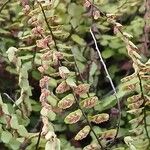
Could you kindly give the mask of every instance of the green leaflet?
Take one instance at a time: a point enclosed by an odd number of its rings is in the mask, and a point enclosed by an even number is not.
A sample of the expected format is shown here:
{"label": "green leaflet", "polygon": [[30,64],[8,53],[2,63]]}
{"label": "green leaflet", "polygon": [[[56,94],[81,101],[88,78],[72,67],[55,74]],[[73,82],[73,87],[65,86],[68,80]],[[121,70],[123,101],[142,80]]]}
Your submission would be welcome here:
{"label": "green leaflet", "polygon": [[100,113],[102,114],[98,114],[93,116],[89,116],[89,119],[90,121],[95,123],[98,124],[102,123],[109,120],[109,114],[105,113]]}
{"label": "green leaflet", "polygon": [[60,141],[57,139],[54,140],[56,141],[51,141],[53,142],[49,141],[47,142],[45,146],[45,150],[60,150]]}
{"label": "green leaflet", "polygon": [[61,0],[52,0],[51,3],[52,3],[52,7],[55,8],[57,7],[60,1]]}
{"label": "green leaflet", "polygon": [[58,102],[58,107],[62,109],[70,108],[73,104],[75,102],[74,98],[75,97],[71,94],[68,95],[63,98],[63,99]]}
{"label": "green leaflet", "polygon": [[8,57],[10,62],[13,62],[16,56],[15,57],[15,53],[16,53],[18,49],[14,47],[10,47],[7,51],[6,54],[7,52]]}
{"label": "green leaflet", "polygon": [[17,116],[13,114],[11,117],[10,124],[13,129],[18,129],[19,125]]}
{"label": "green leaflet", "polygon": [[71,87],[76,87],[75,79],[73,77],[69,76],[66,80],[66,83]]}
{"label": "green leaflet", "polygon": [[98,101],[98,97],[94,96],[95,97],[90,97],[86,99],[81,101],[80,104],[82,108],[91,108],[95,106],[96,104],[97,106]]}
{"label": "green leaflet", "polygon": [[[68,7],[68,11],[69,15],[70,15],[74,17],[81,16],[81,15],[83,11],[83,7],[80,5],[78,5],[74,3],[70,3]],[[78,11],[77,12],[77,10],[78,10]]]}
{"label": "green leaflet", "polygon": [[60,76],[64,79],[68,77],[66,76],[68,76],[70,72],[68,68],[64,66],[60,66],[62,67],[59,67],[59,72]]}
{"label": "green leaflet", "polygon": [[79,121],[82,115],[81,109],[80,111],[79,109],[75,111],[70,113],[70,114],[66,116],[64,121],[65,121],[66,124],[73,124]]}
{"label": "green leaflet", "polygon": [[6,131],[2,131],[1,136],[1,138],[2,142],[7,143],[5,144],[9,143],[10,139],[11,141],[12,135],[10,132]]}
{"label": "green leaflet", "polygon": [[77,35],[78,34],[73,34],[71,37],[73,41],[79,44],[80,45],[85,46],[85,44],[84,40]]}
{"label": "green leaflet", "polygon": [[24,126],[23,125],[19,125],[17,131],[18,132],[20,136],[27,137],[28,137],[28,132]]}
{"label": "green leaflet", "polygon": [[76,135],[74,139],[78,141],[79,140],[83,140],[81,139],[87,138],[85,137],[89,134],[90,130],[90,126],[85,126],[84,128],[79,131]]}

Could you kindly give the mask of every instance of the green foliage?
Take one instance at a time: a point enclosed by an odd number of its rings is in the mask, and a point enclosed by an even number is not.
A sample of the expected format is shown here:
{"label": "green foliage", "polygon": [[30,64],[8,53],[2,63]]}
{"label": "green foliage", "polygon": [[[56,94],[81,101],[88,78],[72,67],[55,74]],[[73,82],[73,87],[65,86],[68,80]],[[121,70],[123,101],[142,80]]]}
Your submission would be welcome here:
{"label": "green foliage", "polygon": [[[0,24],[2,27],[0,30],[0,55],[2,56],[0,61],[2,68],[0,71],[0,80],[1,84],[0,91],[0,138],[3,147],[14,150],[25,149],[30,150],[34,149],[49,150],[92,150],[108,149],[117,150],[148,150],[150,144],[149,131],[149,100],[150,102],[149,84],[150,60],[143,56],[138,54],[141,38],[145,24],[143,19],[144,7],[143,1],[139,0],[119,0],[95,0],[93,6],[92,1],[86,0],[80,0],[76,1],[70,0],[54,0],[22,1],[14,0],[16,1],[0,2],[1,11],[0,12]],[[90,31],[91,27],[102,56],[113,81],[116,86],[117,92],[115,96],[106,75],[97,53]],[[119,107],[116,97],[118,98],[121,105],[121,111]],[[130,73],[133,68],[135,73]],[[134,65],[129,62],[130,58]],[[131,38],[135,45],[131,42]],[[121,119],[118,115],[121,114]]]}

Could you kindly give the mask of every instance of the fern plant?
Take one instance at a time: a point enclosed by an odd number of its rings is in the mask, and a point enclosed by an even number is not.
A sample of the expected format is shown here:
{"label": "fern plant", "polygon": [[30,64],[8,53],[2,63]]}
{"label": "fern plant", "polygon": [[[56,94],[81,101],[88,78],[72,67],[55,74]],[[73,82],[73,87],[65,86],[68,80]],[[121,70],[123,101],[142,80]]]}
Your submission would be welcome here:
{"label": "fern plant", "polygon": [[[18,18],[23,22],[19,27],[18,36],[20,41],[16,47],[10,47],[7,52],[8,59],[13,66],[11,71],[18,75],[19,96],[14,100],[7,94],[5,94],[15,105],[7,104],[0,99],[0,103],[1,115],[0,120],[2,125],[0,130],[2,142],[8,147],[12,149],[43,149],[47,150],[74,149],[81,149],[75,148],[69,144],[61,144],[66,142],[67,136],[62,133],[67,131],[74,131],[69,136],[71,143],[79,144],[85,150],[93,150],[121,149],[125,150],[128,146],[131,150],[138,149],[143,149],[147,150],[149,147],[149,126],[148,122],[149,114],[149,81],[150,61],[144,62],[141,56],[137,53],[138,49],[130,40],[131,35],[123,31],[123,26],[116,21],[117,17],[116,14],[109,14],[104,12],[98,7],[100,2],[96,0],[96,5],[89,0],[73,2],[66,0],[62,1],[56,0],[52,1],[38,0],[31,3],[27,1],[22,1],[23,9],[19,14]],[[122,79],[124,93],[120,96],[115,87],[99,48],[97,36],[98,30],[104,27],[97,25],[101,22],[106,23],[108,27],[110,24],[115,33],[124,41],[129,55],[133,62],[133,67],[135,71],[133,74]],[[106,107],[99,109],[99,106],[105,106],[105,101],[100,100],[99,95],[93,88],[92,82],[89,82],[87,75],[84,75],[84,67],[83,62],[87,64],[87,61],[78,51],[86,52],[86,49],[90,50],[95,49],[99,56],[105,74],[109,81],[113,91],[111,105],[106,104]],[[119,144],[116,144],[121,137],[121,119],[122,112],[120,104],[120,97],[130,92],[130,96],[127,100],[127,105],[129,109],[131,128],[128,135],[123,135],[125,145],[122,140]],[[39,75],[37,79],[39,81],[40,93],[39,102],[32,100],[32,87],[30,86],[29,77],[30,73],[34,76]],[[116,105],[118,109],[116,125],[102,128],[101,125],[110,121],[110,114],[106,110]],[[40,116],[39,120],[40,128],[34,132],[29,130],[30,123],[29,119],[34,111],[40,111]],[[88,44],[81,38],[79,34],[81,30],[90,34],[92,41],[92,45]],[[82,146],[79,141],[89,137],[93,138]],[[138,5],[142,2],[133,0],[132,5]],[[89,79],[94,82],[91,71]],[[17,1],[11,4],[17,5],[21,4]],[[92,68],[97,63],[92,63]],[[65,14],[67,10],[69,15]],[[95,72],[99,70],[96,67]],[[122,7],[127,3],[123,3]],[[119,8],[117,12],[121,12]],[[87,20],[87,14],[89,17]]]}
{"label": "fern plant", "polygon": [[133,62],[134,72],[133,74],[122,79],[122,82],[127,84],[128,85],[123,88],[128,91],[129,89],[134,94],[127,99],[128,113],[132,115],[131,120],[128,121],[131,123],[131,128],[130,133],[131,131],[131,137],[125,137],[125,141],[130,148],[133,149],[149,149],[150,140],[149,133],[149,125],[148,121],[149,115],[149,89],[148,91],[149,83],[149,60],[148,60],[145,62],[142,61],[142,57],[137,53],[138,48],[134,45],[126,38],[125,37],[125,41],[126,43],[129,56],[132,58]]}

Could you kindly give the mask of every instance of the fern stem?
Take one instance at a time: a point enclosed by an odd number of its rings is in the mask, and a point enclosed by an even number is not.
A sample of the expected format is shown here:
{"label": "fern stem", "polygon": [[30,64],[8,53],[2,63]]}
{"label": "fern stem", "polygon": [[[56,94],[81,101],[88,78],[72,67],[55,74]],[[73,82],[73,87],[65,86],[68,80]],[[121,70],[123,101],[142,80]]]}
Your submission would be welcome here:
{"label": "fern stem", "polygon": [[148,53],[149,50],[148,49],[149,35],[148,37],[149,31],[147,30],[149,26],[149,25],[147,21],[149,20],[149,13],[150,9],[149,6],[150,2],[147,0],[145,0],[144,4],[145,10],[144,15],[145,13],[144,17],[144,21],[143,34],[144,40],[143,44],[144,52],[147,53]]}
{"label": "fern stem", "polygon": [[145,105],[146,101],[144,94],[142,82],[141,78],[139,73],[138,72],[137,76],[139,80],[139,84],[141,93],[141,96],[144,101],[144,105],[143,103],[144,107],[143,112],[144,116],[143,120],[144,118],[144,126],[147,138],[148,138],[149,143],[148,148],[150,145],[150,137],[148,131],[147,123],[146,118],[147,117]]}
{"label": "fern stem", "polygon": [[38,139],[35,146],[35,150],[38,150],[41,138],[42,131],[42,127],[41,127],[39,132]]}
{"label": "fern stem", "polygon": [[81,74],[78,66],[77,65],[76,59],[75,58],[73,52],[72,52],[75,64],[75,66],[80,77],[81,78],[81,82],[84,83],[84,80]]}
{"label": "fern stem", "polygon": [[[96,138],[99,145],[100,145],[101,149],[102,150],[104,150],[103,146],[100,141],[98,137],[93,129],[92,125],[91,124],[83,110],[80,106],[78,102],[78,100],[75,94],[74,93],[73,91],[73,95],[78,106],[78,107],[81,111],[84,117],[91,129],[91,130]],[[44,18],[48,28],[51,34],[52,38],[53,39],[56,50],[59,51],[59,49],[58,49],[56,41],[54,35],[50,26],[47,19],[46,15],[42,6],[41,3],[38,2],[39,6],[40,5]],[[83,80],[78,67],[76,63],[76,62],[75,60],[75,65],[77,69],[77,71],[81,77],[81,80]]]}
{"label": "fern stem", "polygon": [[75,94],[73,90],[71,91],[73,91],[73,95],[77,105],[78,105],[78,107],[81,111],[87,123],[90,127],[90,128],[96,139],[101,148],[101,150],[104,150],[104,148],[101,142],[100,141],[100,140],[97,135],[95,131],[94,131],[92,126],[89,120],[88,119],[88,118],[85,113],[81,106],[80,105],[78,99]]}
{"label": "fern stem", "polygon": [[[45,21],[46,22],[47,26],[51,34],[52,38],[53,39],[56,50],[59,51],[58,46],[57,46],[57,43],[51,28],[49,24],[47,18],[43,8],[40,2],[37,3],[40,5],[40,8],[41,8]],[[75,57],[74,57],[74,61],[75,61],[75,67],[76,67],[77,71],[79,73],[82,83],[84,83],[84,80],[77,65]],[[87,94],[89,98],[89,93]],[[48,46],[50,50],[49,44]],[[73,54],[73,51],[72,54]],[[73,55],[74,56],[74,55]]]}
{"label": "fern stem", "polygon": [[93,7],[100,12],[101,15],[107,17],[105,12],[101,11],[94,3],[89,0],[87,0],[91,5]]}
{"label": "fern stem", "polygon": [[[56,40],[52,30],[48,22],[45,12],[41,3],[39,1],[38,4],[39,4],[41,9],[46,23],[49,31],[50,31],[51,37],[52,35],[52,39],[54,42],[54,44],[56,51],[59,51],[59,48],[58,48]],[[60,67],[62,65],[59,59],[58,62]],[[50,50],[51,50],[49,44],[47,45],[49,49]],[[43,35],[42,36],[43,38]]]}
{"label": "fern stem", "polygon": [[0,14],[2,11],[5,7],[11,0],[7,0],[2,6],[0,9]]}
{"label": "fern stem", "polygon": [[95,47],[99,56],[101,62],[104,68],[106,75],[106,76],[108,79],[110,83],[114,93],[115,99],[116,97],[119,113],[118,118],[117,129],[116,136],[115,134],[114,140],[115,142],[115,138],[116,139],[120,128],[121,114],[121,108],[119,98],[118,98],[116,90],[113,82],[111,78],[106,65],[103,59],[97,44],[97,41],[93,32],[91,28],[90,27],[90,32],[94,41],[95,45]]}
{"label": "fern stem", "polygon": [[[147,117],[145,105],[146,101],[144,94],[142,83],[142,80],[139,73],[137,75],[139,80],[139,84],[141,93],[141,96],[144,101],[144,107],[143,112],[144,116],[143,120],[144,118],[144,126],[147,138],[148,138],[149,143],[148,148],[150,145],[150,137],[148,131],[147,123],[146,118]],[[145,10],[144,23],[144,27],[143,31],[144,35],[144,48],[145,52],[148,52],[148,45],[147,44],[148,40],[147,25],[147,18],[148,20],[146,13],[147,15],[147,13],[149,9],[149,5],[148,2],[149,4],[148,0],[145,0],[144,4]]]}
{"label": "fern stem", "polygon": [[7,93],[3,93],[3,95],[5,95],[9,100],[13,102],[16,107],[22,112],[21,108],[16,104],[15,100],[12,99]]}
{"label": "fern stem", "polygon": [[[75,64],[75,68],[77,69],[76,74],[77,76],[77,72],[78,73],[81,79],[81,82],[84,83],[84,80],[81,73],[80,72],[79,67],[78,67],[76,59],[73,53],[73,50],[72,52]],[[89,91],[88,93],[87,91],[87,96],[90,97]],[[78,81],[77,80],[77,82],[78,82]]]}
{"label": "fern stem", "polygon": [[57,51],[59,51],[55,37],[49,24],[44,10],[42,5],[39,1],[38,3],[42,11],[45,21],[50,32],[53,40],[54,42],[55,47]]}

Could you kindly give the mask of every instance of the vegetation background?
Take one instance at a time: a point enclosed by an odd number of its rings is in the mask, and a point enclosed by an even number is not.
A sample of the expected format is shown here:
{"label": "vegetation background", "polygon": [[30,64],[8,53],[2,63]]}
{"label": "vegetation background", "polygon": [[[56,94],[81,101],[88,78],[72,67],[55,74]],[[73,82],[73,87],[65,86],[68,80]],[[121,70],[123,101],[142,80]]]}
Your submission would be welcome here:
{"label": "vegetation background", "polygon": [[[146,0],[93,0],[95,1],[73,0],[1,0],[0,5],[0,92],[0,150],[16,150],[21,149],[34,150],[56,150],[60,149],[65,150],[78,150],[83,149],[88,150],[93,149],[97,150],[104,149],[124,150],[128,149],[135,150],[147,150],[150,148],[149,143],[149,128],[150,124],[149,119],[149,104],[145,105],[145,103],[150,101],[148,91],[146,94],[148,100],[144,102],[136,108],[128,106],[127,98],[135,94],[142,94],[142,90],[134,90],[128,86],[134,84],[135,80],[128,83],[122,83],[121,79],[136,72],[135,66],[133,66],[134,58],[130,56],[127,49],[128,45],[124,41],[122,35],[116,36],[114,25],[122,28],[124,36],[129,37],[133,36],[131,39],[134,44],[132,45],[140,55],[142,66],[138,61],[137,66],[149,67],[148,59],[150,55],[149,46],[149,36],[150,28],[149,24],[150,8],[150,2]],[[90,31],[91,27],[96,39],[99,49],[115,87],[120,104],[120,110],[118,107],[116,98],[108,77],[98,55],[93,38]],[[137,120],[131,125],[131,120],[136,118],[139,114],[129,114],[128,110],[132,108],[136,111],[143,109],[145,119]],[[99,99],[93,106],[85,106],[83,100],[95,96]],[[89,125],[90,116],[103,113],[105,115],[99,123],[92,121]],[[73,138],[86,124],[88,126],[86,130],[82,132],[80,141]],[[79,120],[74,120],[75,118],[71,122],[66,119],[66,115],[75,112],[71,117],[80,116]],[[133,133],[129,130],[140,127],[145,130],[143,133]],[[119,127],[119,133],[115,136],[119,115],[121,112],[121,117]],[[100,140],[103,147],[98,147],[97,138],[94,133],[101,137]],[[72,100],[59,103],[64,97]],[[117,21],[119,24],[111,23],[111,19]],[[149,86],[150,78],[147,77],[147,86]],[[59,84],[67,82],[66,86]],[[77,102],[70,101],[77,98]],[[92,102],[87,102],[87,105],[91,105]],[[125,85],[129,90],[124,90]],[[43,93],[48,94],[43,98]],[[136,57],[137,61],[139,57],[137,53]],[[149,70],[145,75],[149,76]],[[90,131],[87,130],[90,124]],[[85,86],[79,88],[81,84]],[[94,143],[96,145],[89,145]]]}

